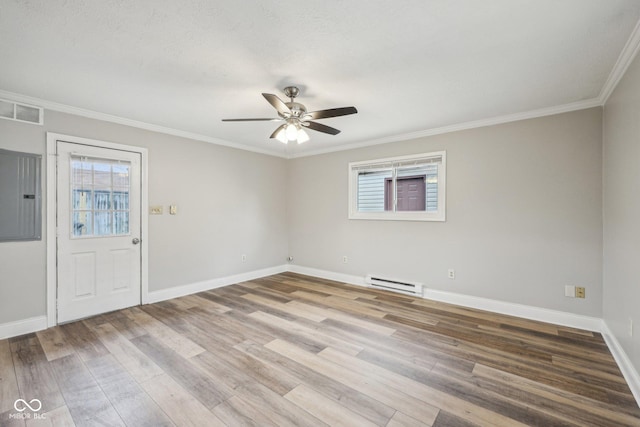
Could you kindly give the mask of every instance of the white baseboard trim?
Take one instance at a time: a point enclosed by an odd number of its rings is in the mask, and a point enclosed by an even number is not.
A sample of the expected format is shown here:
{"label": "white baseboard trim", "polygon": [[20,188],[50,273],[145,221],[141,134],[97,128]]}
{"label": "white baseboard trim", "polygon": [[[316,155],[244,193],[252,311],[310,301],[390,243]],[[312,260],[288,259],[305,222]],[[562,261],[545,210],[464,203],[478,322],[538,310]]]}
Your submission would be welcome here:
{"label": "white baseboard trim", "polygon": [[219,278],[212,279],[171,288],[149,292],[143,300],[143,304],[148,304],[167,300],[200,292],[218,288],[234,284],[284,272],[289,270],[285,264],[279,266],[271,267]]}
{"label": "white baseboard trim", "polygon": [[620,369],[635,398],[636,401],[640,407],[640,375],[615,336],[610,329],[604,319],[602,322],[602,334],[605,341]]}
{"label": "white baseboard trim", "polygon": [[46,329],[47,327],[47,317],[43,315],[16,321],[0,324],[0,339],[4,339],[13,337]]}
{"label": "white baseboard trim", "polygon": [[497,313],[507,315],[569,327],[597,332],[601,332],[602,319],[593,317],[555,310],[521,304],[508,302],[480,297],[466,295],[431,289],[424,289],[423,298]]}
{"label": "white baseboard trim", "polygon": [[[599,332],[602,330],[602,319],[555,310],[473,296],[430,289],[424,289],[423,298],[487,311],[565,326]],[[362,286],[367,286],[363,277],[339,273],[296,265],[289,265],[289,271],[301,274]]]}
{"label": "white baseboard trim", "polygon": [[290,264],[287,271],[320,278],[340,282],[361,286],[367,286],[363,277],[334,272],[297,265]]}

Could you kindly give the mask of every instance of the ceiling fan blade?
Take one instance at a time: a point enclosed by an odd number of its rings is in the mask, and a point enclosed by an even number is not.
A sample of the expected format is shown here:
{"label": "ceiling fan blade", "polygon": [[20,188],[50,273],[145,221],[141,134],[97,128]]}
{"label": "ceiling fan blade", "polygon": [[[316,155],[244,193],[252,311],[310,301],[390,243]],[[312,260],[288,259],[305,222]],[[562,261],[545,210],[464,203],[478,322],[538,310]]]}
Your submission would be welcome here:
{"label": "ceiling fan blade", "polygon": [[305,114],[304,118],[315,119],[321,119],[341,116],[353,114],[357,113],[357,108],[350,106],[352,107],[347,107],[328,109],[315,111]]}
{"label": "ceiling fan blade", "polygon": [[280,100],[277,96],[272,94],[262,93],[263,97],[282,115],[291,116],[291,111],[282,100]]}
{"label": "ceiling fan blade", "polygon": [[235,122],[254,121],[280,121],[283,119],[279,118],[244,118],[240,119],[222,119],[223,122]]}
{"label": "ceiling fan blade", "polygon": [[271,134],[270,138],[275,138],[277,134],[287,126],[287,123],[281,125]]}
{"label": "ceiling fan blade", "polygon": [[324,133],[335,135],[339,134],[341,131],[337,129],[328,126],[315,122],[309,121],[305,121],[307,122],[301,122],[302,125],[309,128],[310,129]]}

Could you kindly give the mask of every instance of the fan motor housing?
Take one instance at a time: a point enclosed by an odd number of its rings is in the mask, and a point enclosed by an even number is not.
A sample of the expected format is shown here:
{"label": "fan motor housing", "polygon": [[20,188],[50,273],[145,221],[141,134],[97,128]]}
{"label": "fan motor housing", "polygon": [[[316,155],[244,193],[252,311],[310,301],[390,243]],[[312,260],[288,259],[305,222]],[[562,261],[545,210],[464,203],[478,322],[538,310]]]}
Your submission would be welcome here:
{"label": "fan motor housing", "polygon": [[307,112],[306,108],[303,104],[296,102],[286,102],[285,104],[291,111],[292,115],[290,116],[299,118],[303,116]]}
{"label": "fan motor housing", "polygon": [[294,86],[287,86],[289,87],[285,87],[284,90],[285,96],[286,96],[292,99],[298,96],[299,92],[299,88]]}

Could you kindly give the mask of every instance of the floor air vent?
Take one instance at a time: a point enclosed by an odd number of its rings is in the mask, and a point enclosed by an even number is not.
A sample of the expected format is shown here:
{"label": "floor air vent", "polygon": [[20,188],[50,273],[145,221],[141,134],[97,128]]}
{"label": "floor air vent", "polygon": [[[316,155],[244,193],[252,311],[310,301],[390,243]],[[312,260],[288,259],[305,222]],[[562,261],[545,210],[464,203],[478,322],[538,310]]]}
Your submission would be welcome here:
{"label": "floor air vent", "polygon": [[372,275],[367,275],[364,281],[372,287],[401,293],[411,295],[422,296],[422,284],[404,281]]}

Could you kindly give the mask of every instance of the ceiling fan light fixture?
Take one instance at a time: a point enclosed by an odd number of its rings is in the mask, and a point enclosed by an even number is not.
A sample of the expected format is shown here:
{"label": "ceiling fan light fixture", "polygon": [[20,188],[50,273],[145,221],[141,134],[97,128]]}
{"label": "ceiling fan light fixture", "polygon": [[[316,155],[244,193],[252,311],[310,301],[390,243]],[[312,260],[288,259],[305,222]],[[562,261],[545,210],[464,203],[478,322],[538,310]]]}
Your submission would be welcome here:
{"label": "ceiling fan light fixture", "polygon": [[275,138],[279,141],[285,144],[289,143],[288,142],[288,139],[286,135],[285,129],[281,129],[276,135]]}
{"label": "ceiling fan light fixture", "polygon": [[309,140],[309,136],[308,135],[302,128],[299,128],[297,131],[297,140],[298,144],[301,144],[308,141]]}
{"label": "ceiling fan light fixture", "polygon": [[289,123],[286,127],[285,129],[286,137],[288,141],[296,141],[298,133],[298,128],[295,124],[291,123]]}
{"label": "ceiling fan light fixture", "polygon": [[295,101],[299,93],[299,89],[294,86],[289,86],[284,89],[285,95],[291,100],[288,102],[284,102],[277,96],[273,94],[262,93],[263,97],[277,110],[278,118],[256,118],[234,119],[222,119],[226,122],[238,122],[247,121],[251,122],[260,121],[284,121],[284,123],[274,130],[269,138],[277,140],[285,144],[289,142],[296,142],[299,144],[309,141],[309,136],[304,128],[331,135],[336,135],[340,133],[340,130],[322,124],[312,120],[323,119],[348,115],[357,113],[357,109],[353,106],[349,107],[333,108],[308,112],[306,107],[302,104]]}

